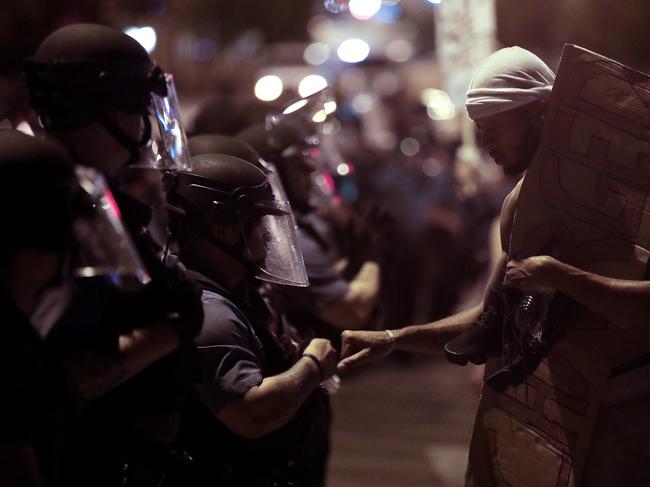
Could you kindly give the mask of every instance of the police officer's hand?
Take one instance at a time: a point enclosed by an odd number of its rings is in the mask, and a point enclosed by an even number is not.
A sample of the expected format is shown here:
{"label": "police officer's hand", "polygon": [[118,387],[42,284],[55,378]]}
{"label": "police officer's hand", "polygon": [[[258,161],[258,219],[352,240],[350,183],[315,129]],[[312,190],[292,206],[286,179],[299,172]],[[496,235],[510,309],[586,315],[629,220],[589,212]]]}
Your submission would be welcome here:
{"label": "police officer's hand", "polygon": [[281,335],[278,340],[281,347],[284,359],[293,362],[297,361],[300,357],[301,353],[301,349],[300,344],[287,335]]}
{"label": "police officer's hand", "polygon": [[308,344],[303,353],[312,355],[317,358],[321,365],[323,375],[322,379],[324,380],[329,378],[336,372],[337,366],[337,352],[329,340],[320,338],[314,338]]}
{"label": "police officer's hand", "polygon": [[347,330],[342,333],[342,347],[341,360],[338,365],[338,371],[343,372],[350,368],[370,361],[379,359],[389,354],[392,350],[394,346],[394,339],[384,331],[353,331]]}

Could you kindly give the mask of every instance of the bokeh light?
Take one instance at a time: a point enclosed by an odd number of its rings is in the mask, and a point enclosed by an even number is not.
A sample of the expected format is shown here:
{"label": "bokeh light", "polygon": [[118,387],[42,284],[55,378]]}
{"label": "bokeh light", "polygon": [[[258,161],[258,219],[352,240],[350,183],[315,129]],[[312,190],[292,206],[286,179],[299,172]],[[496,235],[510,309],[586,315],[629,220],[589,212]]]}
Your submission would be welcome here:
{"label": "bokeh light", "polygon": [[412,57],[414,50],[413,45],[409,42],[405,40],[398,39],[392,41],[388,43],[385,49],[385,53],[387,58],[392,61],[397,62],[403,62],[407,61]]}
{"label": "bokeh light", "polygon": [[157,43],[157,35],[153,27],[147,26],[142,27],[132,26],[124,28],[123,32],[128,35],[134,39],[150,54],[154,51]]}
{"label": "bokeh light", "polygon": [[368,56],[370,52],[370,46],[363,40],[355,38],[349,39],[342,42],[337,50],[337,55],[343,62],[350,63],[358,63],[364,61]]}
{"label": "bokeh light", "polygon": [[298,92],[300,96],[304,98],[313,94],[320,91],[328,86],[328,82],[322,75],[309,75],[303,78],[300,82],[298,88]]}
{"label": "bokeh light", "polygon": [[256,83],[254,89],[255,96],[262,101],[271,101],[279,98],[282,93],[284,88],[282,80],[278,76],[272,75],[267,75],[259,79]]}
{"label": "bokeh light", "polygon": [[350,14],[355,18],[361,20],[367,20],[371,18],[378,13],[380,9],[382,4],[381,0],[350,0],[349,4]]}
{"label": "bokeh light", "polygon": [[314,66],[323,64],[328,61],[330,54],[330,49],[328,45],[324,43],[317,43],[319,42],[308,45],[303,54],[303,58],[307,64],[314,65]]}
{"label": "bokeh light", "polygon": [[421,101],[427,108],[427,115],[433,120],[449,120],[455,117],[456,113],[454,105],[447,91],[430,88],[422,91],[421,96]]}
{"label": "bokeh light", "polygon": [[420,144],[414,137],[408,137],[403,139],[400,143],[400,151],[406,156],[411,157],[417,155],[420,150]]}

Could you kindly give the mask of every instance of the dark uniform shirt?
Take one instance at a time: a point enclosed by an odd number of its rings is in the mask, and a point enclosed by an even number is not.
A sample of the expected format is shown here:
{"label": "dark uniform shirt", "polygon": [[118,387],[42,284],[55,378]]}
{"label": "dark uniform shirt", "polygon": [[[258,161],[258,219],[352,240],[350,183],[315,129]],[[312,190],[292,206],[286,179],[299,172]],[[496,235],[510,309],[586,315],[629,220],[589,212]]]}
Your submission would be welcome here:
{"label": "dark uniform shirt", "polygon": [[192,276],[203,289],[204,321],[202,331],[197,340],[201,366],[200,379],[195,383],[196,399],[189,403],[182,422],[181,442],[195,460],[197,472],[193,485],[227,485],[231,487],[296,486],[321,486],[324,475],[326,455],[328,448],[329,405],[326,393],[320,387],[315,391],[287,425],[257,440],[247,440],[232,433],[215,417],[223,408],[234,400],[241,399],[251,388],[260,385],[264,377],[276,375],[289,369],[292,363],[284,358],[282,350],[268,328],[269,312],[257,289],[245,283],[231,291],[195,271]]}
{"label": "dark uniform shirt", "polygon": [[66,386],[62,369],[56,361],[47,351],[38,335],[26,318],[7,297],[1,296],[0,301],[0,312],[2,316],[0,327],[0,389],[2,396],[0,403],[0,442],[28,444],[34,449],[45,487],[59,486],[59,455],[63,445],[64,423],[64,397],[66,393]]}
{"label": "dark uniform shirt", "polygon": [[[82,411],[72,419],[68,444],[64,457],[64,474],[66,485],[95,486],[131,485],[156,486],[163,475],[178,433],[180,404],[192,385],[187,373],[191,367],[192,344],[187,344],[187,350],[177,351],[155,362],[131,379],[88,404],[81,405]],[[145,229],[152,216],[149,207],[126,194],[115,191],[115,196],[122,213],[126,227],[152,279],[144,288],[130,293],[117,289],[104,279],[85,279],[78,282],[75,299],[64,316],[47,337],[48,345],[64,360],[86,368],[87,375],[105,373],[97,368],[112,366],[118,352],[119,336],[137,327],[158,323],[177,311],[182,300],[189,301],[188,305],[198,308],[202,320],[200,297],[191,282],[183,279],[183,269],[167,268],[160,260],[157,247]]]}
{"label": "dark uniform shirt", "polygon": [[251,388],[260,384],[267,368],[263,345],[249,320],[231,300],[213,290],[203,289],[202,296],[205,317],[202,332],[196,341],[201,359],[201,379],[194,385],[204,402],[216,414],[232,400],[240,398]]}

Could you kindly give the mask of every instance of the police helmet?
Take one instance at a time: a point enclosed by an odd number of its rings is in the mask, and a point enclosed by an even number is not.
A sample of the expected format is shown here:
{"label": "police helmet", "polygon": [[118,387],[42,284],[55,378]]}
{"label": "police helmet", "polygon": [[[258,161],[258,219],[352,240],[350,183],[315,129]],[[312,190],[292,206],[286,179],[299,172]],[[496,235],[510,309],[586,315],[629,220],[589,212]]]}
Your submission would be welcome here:
{"label": "police helmet", "polygon": [[[173,234],[176,220],[235,258],[251,253],[250,241],[252,232],[251,222],[261,228],[265,236],[266,255],[263,262],[253,262],[256,268],[256,277],[263,280],[295,286],[304,286],[308,284],[306,273],[295,233],[295,226],[289,203],[276,198],[264,171],[240,158],[223,154],[202,154],[191,157],[192,171],[182,171],[167,175],[167,206],[170,211],[170,224]],[[230,248],[212,238],[207,230],[209,225],[238,225],[240,229],[240,244],[235,248]]]}

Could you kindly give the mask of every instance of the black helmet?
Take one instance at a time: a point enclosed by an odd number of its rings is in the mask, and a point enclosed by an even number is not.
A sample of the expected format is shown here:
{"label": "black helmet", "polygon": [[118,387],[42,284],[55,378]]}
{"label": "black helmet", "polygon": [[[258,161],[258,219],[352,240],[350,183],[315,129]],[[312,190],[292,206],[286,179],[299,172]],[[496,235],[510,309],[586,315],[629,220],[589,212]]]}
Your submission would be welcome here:
{"label": "black helmet", "polygon": [[237,138],[223,135],[211,135],[197,135],[190,138],[188,142],[189,152],[195,155],[209,153],[229,155],[243,159],[259,168],[265,173],[270,184],[276,199],[283,201],[287,200],[286,192],[283,186],[276,168],[274,164],[261,158],[258,152],[249,144]]}
{"label": "black helmet", "polygon": [[114,110],[137,114],[145,112],[150,104],[152,92],[162,96],[167,93],[163,71],[153,63],[145,49],[134,39],[114,28],[95,24],[72,24],[56,30],[41,43],[33,57],[25,63],[26,81],[32,105],[46,128],[60,130],[74,129],[101,119],[106,112]]}
{"label": "black helmet", "polygon": [[0,242],[0,251],[4,256],[8,251],[29,246],[52,251],[63,251],[71,237],[74,216],[74,203],[78,185],[71,160],[63,147],[53,140],[42,137],[32,137],[13,130],[0,130],[0,207],[3,208],[5,231]]}
{"label": "black helmet", "polygon": [[319,145],[323,122],[327,119],[328,112],[327,90],[322,90],[304,98],[294,101],[284,108],[280,113],[268,114],[264,123],[253,124],[240,132],[237,136],[248,143],[256,149],[264,159],[273,160],[302,152],[311,147]]}
{"label": "black helmet", "polygon": [[[264,262],[248,261],[244,263],[254,265],[257,278],[284,284],[304,286],[308,283],[301,254],[297,242],[291,209],[287,202],[277,200],[264,172],[257,167],[237,157],[221,154],[204,154],[191,157],[192,172],[182,171],[167,175],[167,206],[170,211],[170,227],[175,237],[182,239],[183,228],[205,238],[218,248],[240,261],[246,251],[250,255],[250,241],[253,225],[259,224],[266,236],[264,242],[266,255]],[[210,225],[239,225],[242,237],[238,245],[228,246],[214,239],[210,231]]]}
{"label": "black helmet", "polygon": [[212,134],[193,135],[188,140],[188,147],[191,155],[212,154],[223,154],[233,156],[244,160],[254,165],[266,173],[267,169],[261,161],[259,153],[249,144],[235,137]]}
{"label": "black helmet", "polygon": [[[273,214],[276,210],[273,193],[264,173],[260,169],[240,158],[223,154],[201,154],[191,157],[192,172],[182,171],[172,175],[167,175],[168,202],[172,210],[177,209],[176,213],[185,214],[188,218],[202,220],[209,223],[226,224],[238,223],[241,213]],[[173,177],[173,184],[169,184],[169,179]]]}
{"label": "black helmet", "polygon": [[297,153],[316,145],[318,145],[313,133],[308,126],[296,122],[292,120],[285,120],[276,125],[268,126],[268,124],[262,123],[255,124],[247,128],[238,134],[237,137],[248,144],[256,150],[263,158],[275,161],[280,159],[288,153],[292,154]]}
{"label": "black helmet", "polygon": [[[33,57],[25,62],[25,73],[30,102],[46,129],[60,131],[73,130],[98,121],[129,151],[131,156],[128,163],[136,163],[140,158],[139,150],[151,139],[151,124],[149,113],[153,98],[157,100],[167,97],[175,97],[175,93],[169,93],[171,81],[159,67],[153,63],[145,49],[134,39],[115,28],[94,24],[72,24],[56,30],[42,42]],[[138,141],[128,134],[107,114],[113,111],[135,114],[142,116],[145,129]],[[171,117],[165,114],[164,131],[170,123],[180,126],[176,114],[172,112]],[[180,149],[175,146],[171,153],[175,163]],[[167,130],[171,133],[176,133],[180,130]],[[182,137],[177,134],[184,142],[184,131]],[[160,109],[156,105],[156,115]]]}

